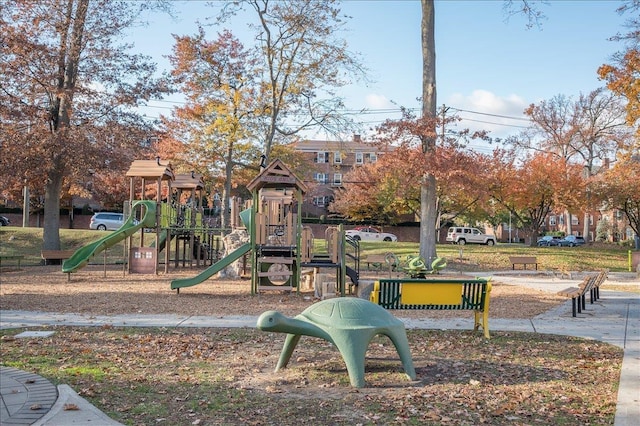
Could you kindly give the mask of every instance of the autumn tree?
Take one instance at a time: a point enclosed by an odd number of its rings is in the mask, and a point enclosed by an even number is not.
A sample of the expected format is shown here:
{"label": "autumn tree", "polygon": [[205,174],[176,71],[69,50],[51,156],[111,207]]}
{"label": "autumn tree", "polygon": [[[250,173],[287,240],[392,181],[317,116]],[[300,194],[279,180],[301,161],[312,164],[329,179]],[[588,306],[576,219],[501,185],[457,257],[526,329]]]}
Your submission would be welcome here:
{"label": "autumn tree", "polygon": [[617,209],[623,212],[636,235],[640,235],[640,191],[637,190],[640,188],[640,155],[636,152],[627,151],[619,156],[613,167],[607,170],[594,182],[593,189],[608,209]]}
{"label": "autumn tree", "polygon": [[269,162],[273,145],[309,129],[323,129],[331,134],[344,134],[352,125],[343,113],[344,103],[337,90],[364,75],[364,70],[356,55],[348,51],[346,42],[341,36],[345,23],[335,0],[318,1],[314,0],[244,0],[227,4],[220,16],[223,22],[229,19],[240,9],[248,9],[257,18],[249,26],[255,35],[256,47],[259,53],[261,77],[259,98],[261,111],[260,119],[261,133],[259,139],[263,154]]}
{"label": "autumn tree", "polygon": [[172,75],[187,99],[185,105],[174,109],[172,119],[165,121],[172,140],[178,142],[174,156],[182,167],[201,172],[211,181],[218,180],[222,190],[222,227],[229,226],[229,201],[231,196],[235,170],[248,164],[255,166],[255,159],[261,155],[254,142],[257,130],[256,119],[261,113],[256,101],[259,90],[257,60],[229,30],[223,30],[214,41],[208,41],[204,30],[201,26],[196,36],[174,36],[176,41],[170,60],[173,66]]}
{"label": "autumn tree", "polygon": [[[626,120],[628,125],[636,128],[636,135],[640,137],[640,127],[636,125],[640,119],[640,20],[637,13],[640,9],[640,0],[627,0],[617,9],[620,14],[630,13],[631,18],[627,21],[628,32],[623,34],[617,34],[612,37],[612,40],[625,42],[625,49],[615,54],[611,64],[602,65],[598,70],[598,75],[607,82],[607,86],[610,90],[626,99]],[[640,142],[636,141],[636,148],[640,147]]]}
{"label": "autumn tree", "polygon": [[59,218],[61,194],[73,183],[84,178],[90,169],[98,173],[117,167],[126,156],[143,149],[149,127],[133,109],[163,89],[153,77],[155,69],[147,57],[127,53],[130,46],[119,43],[127,29],[142,22],[138,19],[142,11],[165,5],[158,2],[125,2],[105,0],[44,0],[35,2],[3,2],[0,8],[1,53],[0,70],[0,116],[4,125],[0,140],[3,155],[0,170],[15,189],[26,180],[29,186],[44,188],[44,222],[43,249],[60,249]]}
{"label": "autumn tree", "polygon": [[[631,138],[630,129],[621,118],[624,110],[617,95],[602,89],[597,89],[586,95],[581,94],[577,100],[561,95],[530,105],[525,111],[533,123],[522,146],[528,149],[551,153],[561,160],[581,165],[586,179],[598,172],[601,164],[613,157],[618,149],[627,146]],[[571,213],[582,210],[585,216],[583,234],[588,234],[588,215],[590,209],[594,207],[594,200],[589,199],[588,192],[580,191],[586,197],[580,200],[574,196],[566,197],[557,207],[566,209],[568,231],[571,232]]]}
{"label": "autumn tree", "polygon": [[528,155],[522,160],[517,159],[514,151],[494,150],[493,161],[490,165],[487,189],[493,199],[502,205],[512,214],[516,221],[522,224],[530,232],[532,237],[530,244],[534,245],[548,215],[554,206],[564,202],[565,197],[574,192],[578,192],[586,186],[582,180],[582,168],[557,157],[550,153],[538,152]]}
{"label": "autumn tree", "polygon": [[399,216],[405,214],[419,215],[421,207],[420,176],[421,171],[427,171],[437,179],[438,185],[436,192],[438,217],[444,216],[446,220],[451,220],[463,213],[469,214],[477,208],[486,196],[485,192],[479,190],[478,179],[482,174],[484,161],[482,156],[468,149],[467,145],[469,141],[483,136],[483,134],[471,134],[468,130],[450,131],[438,137],[439,142],[434,145],[429,156],[423,154],[421,137],[427,128],[443,128],[460,119],[454,115],[446,116],[439,114],[434,126],[407,110],[402,108],[402,120],[389,120],[378,127],[373,143],[386,153],[374,163],[359,167],[344,178],[344,190],[339,193],[330,208],[351,219],[376,221],[386,223],[397,221]]}
{"label": "autumn tree", "polygon": [[[436,140],[435,119],[437,112],[436,79],[435,9],[434,0],[421,0],[422,11],[421,32],[423,65],[422,86],[422,117],[428,124],[425,128],[425,132],[421,136],[421,149],[425,156],[430,155],[435,145]],[[435,176],[426,171],[421,174],[420,254],[424,259],[436,258],[436,240],[435,225],[437,218],[437,181]],[[529,19],[528,27],[536,24],[543,16],[529,0],[506,0],[505,5],[505,12],[510,15],[523,14]]]}

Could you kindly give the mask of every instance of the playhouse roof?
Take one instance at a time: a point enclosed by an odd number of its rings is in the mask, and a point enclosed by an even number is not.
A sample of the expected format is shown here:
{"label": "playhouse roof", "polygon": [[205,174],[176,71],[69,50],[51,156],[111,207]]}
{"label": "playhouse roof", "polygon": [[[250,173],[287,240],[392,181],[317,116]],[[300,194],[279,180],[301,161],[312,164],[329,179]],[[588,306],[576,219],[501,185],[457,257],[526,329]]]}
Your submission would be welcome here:
{"label": "playhouse roof", "polygon": [[177,174],[174,181],[171,186],[177,189],[183,189],[200,190],[204,189],[204,182],[203,178],[201,174],[193,173],[189,173],[185,174]]}
{"label": "playhouse roof", "polygon": [[134,160],[126,174],[127,177],[133,177],[152,178],[166,180],[171,180],[175,179],[172,167],[170,163],[162,164],[159,159],[155,160]]}
{"label": "playhouse roof", "polygon": [[275,159],[250,182],[246,187],[251,191],[263,188],[270,188],[293,187],[299,189],[302,193],[306,192],[308,188],[280,159]]}

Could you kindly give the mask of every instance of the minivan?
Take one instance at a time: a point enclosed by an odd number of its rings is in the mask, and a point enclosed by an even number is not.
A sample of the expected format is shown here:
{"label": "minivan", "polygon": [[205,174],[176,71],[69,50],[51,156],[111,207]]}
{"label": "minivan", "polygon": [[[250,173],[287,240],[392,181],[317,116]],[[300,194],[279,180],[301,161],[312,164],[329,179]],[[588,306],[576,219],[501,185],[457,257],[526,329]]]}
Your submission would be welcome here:
{"label": "minivan", "polygon": [[122,213],[100,212],[94,214],[90,221],[90,229],[99,230],[117,230],[123,225],[124,221],[124,216]]}

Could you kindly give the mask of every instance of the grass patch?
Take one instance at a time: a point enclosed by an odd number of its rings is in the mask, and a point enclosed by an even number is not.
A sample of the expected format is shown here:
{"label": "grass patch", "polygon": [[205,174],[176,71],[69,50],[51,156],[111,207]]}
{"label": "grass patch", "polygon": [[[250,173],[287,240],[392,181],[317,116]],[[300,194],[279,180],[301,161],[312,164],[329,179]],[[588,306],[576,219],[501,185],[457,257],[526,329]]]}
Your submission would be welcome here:
{"label": "grass patch", "polygon": [[[561,271],[591,271],[605,268],[615,272],[628,271],[628,249],[612,244],[597,244],[578,247],[533,247],[517,244],[498,244],[494,246],[437,244],[437,255],[446,258],[450,269],[488,271],[510,269],[509,256],[537,256],[540,270]],[[0,254],[19,254],[24,256],[22,265],[35,265],[41,263],[40,253],[42,246],[42,228],[9,227],[0,227]],[[397,242],[393,243],[377,242],[361,242],[361,258],[374,254],[394,253],[401,260],[405,260],[407,255],[416,255],[419,251],[419,243]],[[61,249],[77,249],[106,236],[105,231],[81,229],[60,229]],[[125,257],[125,242],[121,241],[106,251],[106,262],[110,264],[121,263]],[[315,239],[314,244],[314,253],[327,253],[325,240]],[[134,233],[132,243],[135,247],[139,245],[140,233]],[[147,243],[155,240],[155,233],[147,233],[144,238]],[[102,253],[92,260],[97,264],[104,263],[104,257]]]}
{"label": "grass patch", "polygon": [[426,425],[456,424],[611,425],[615,416],[616,396],[622,358],[622,349],[604,343],[570,337],[530,333],[494,332],[490,341],[471,331],[408,330],[408,335],[418,380],[412,383],[406,379],[394,348],[388,337],[376,337],[368,348],[365,378],[369,387],[358,389],[350,387],[346,368],[337,350],[323,340],[303,337],[287,369],[273,372],[285,336],[251,329],[133,329],[108,328],[55,328],[54,336],[43,339],[17,339],[12,337],[23,330],[1,330],[2,364],[38,373],[55,383],[67,383],[111,417],[127,425],[156,424],[187,425],[193,424],[266,425],[330,424],[335,425],[378,425],[387,424]]}
{"label": "grass patch", "polygon": [[[615,245],[608,244],[588,245],[577,247],[533,247],[517,244],[498,244],[494,246],[439,244],[436,248],[438,256],[446,258],[448,263],[448,269],[483,271],[490,271],[511,269],[510,256],[535,256],[539,264],[538,268],[542,271],[591,271],[605,269],[615,272],[628,271],[628,249]],[[367,255],[392,252],[402,261],[409,255],[418,255],[420,246],[416,243],[380,243],[366,242],[361,244],[361,253],[363,258]]]}

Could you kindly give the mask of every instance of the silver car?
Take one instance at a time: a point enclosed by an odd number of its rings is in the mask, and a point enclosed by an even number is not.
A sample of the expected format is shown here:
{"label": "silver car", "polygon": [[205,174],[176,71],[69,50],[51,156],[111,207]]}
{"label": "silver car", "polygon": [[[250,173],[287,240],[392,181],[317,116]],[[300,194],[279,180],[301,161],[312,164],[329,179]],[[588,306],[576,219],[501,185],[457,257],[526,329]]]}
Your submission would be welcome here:
{"label": "silver car", "polygon": [[124,216],[122,213],[100,212],[94,214],[90,221],[90,229],[99,230],[116,230],[120,228],[124,223]]}

